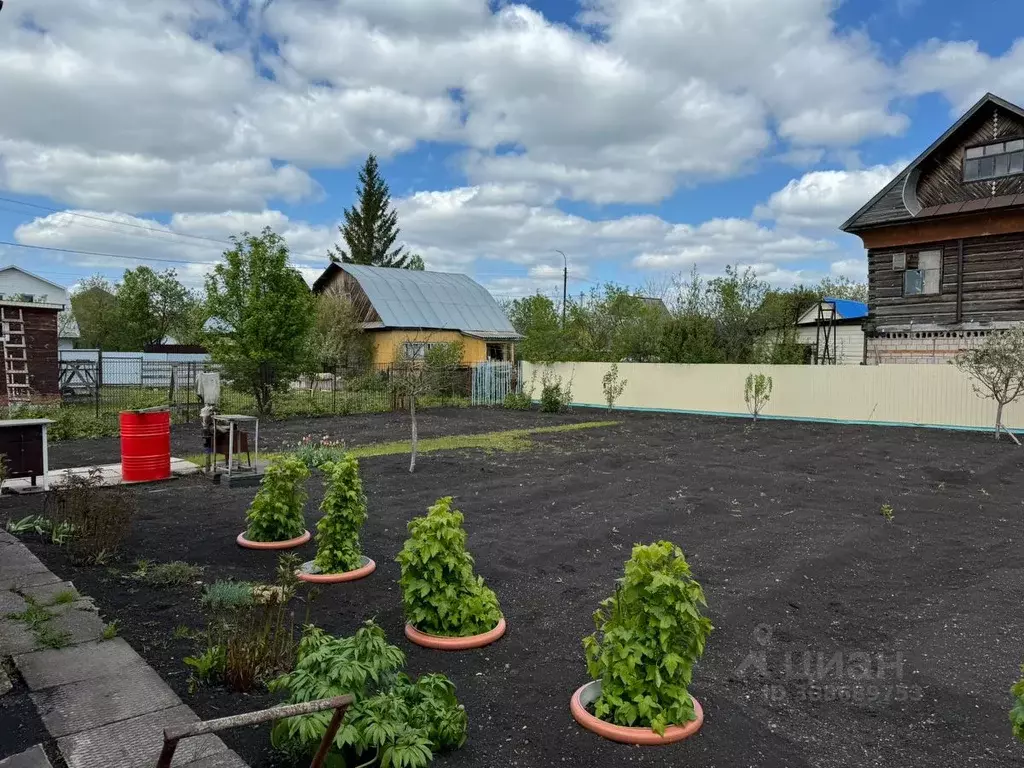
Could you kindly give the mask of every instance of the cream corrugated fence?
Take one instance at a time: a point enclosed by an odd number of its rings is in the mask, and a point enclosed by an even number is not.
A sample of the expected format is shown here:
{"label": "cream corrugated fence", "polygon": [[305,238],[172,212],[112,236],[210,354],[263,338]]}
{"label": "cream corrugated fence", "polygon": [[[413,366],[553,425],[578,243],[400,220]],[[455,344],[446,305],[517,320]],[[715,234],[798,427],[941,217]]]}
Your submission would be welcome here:
{"label": "cream corrugated fence", "polygon": [[[693,365],[619,363],[619,378],[629,381],[616,407],[642,409],[742,415],[748,414],[743,397],[745,379],[749,373],[765,373],[773,377],[773,394],[762,414],[767,417],[973,428],[992,428],[996,404],[974,393],[970,378],[950,365],[811,366]],[[573,403],[580,405],[605,406],[602,378],[611,365],[606,363],[561,363],[548,366],[523,363],[523,382],[535,384],[534,398],[539,398],[541,376],[545,366],[572,384]],[[1024,428],[1024,399],[1007,407],[1003,422],[1010,428]]]}

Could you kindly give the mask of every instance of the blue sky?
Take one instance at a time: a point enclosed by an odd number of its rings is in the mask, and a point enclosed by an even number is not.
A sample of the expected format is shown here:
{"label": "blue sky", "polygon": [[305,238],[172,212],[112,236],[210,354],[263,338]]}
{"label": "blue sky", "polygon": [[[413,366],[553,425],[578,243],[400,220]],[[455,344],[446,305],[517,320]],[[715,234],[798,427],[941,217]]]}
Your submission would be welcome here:
{"label": "blue sky", "polygon": [[144,263],[175,268],[188,283],[197,287],[231,234],[271,225],[288,239],[296,263],[311,280],[322,267],[342,210],[353,201],[356,170],[369,151],[379,155],[400,215],[404,241],[435,269],[468,272],[500,297],[560,291],[561,249],[569,256],[573,293],[605,280],[658,292],[693,267],[712,276],[729,264],[747,265],[778,286],[813,281],[825,275],[864,278],[861,243],[835,228],[987,90],[1024,103],[1024,45],[1013,35],[1024,20],[1024,8],[1009,0],[956,3],[946,0],[605,0],[519,4],[466,0],[9,0],[0,21],[0,241],[0,258],[67,285],[97,271],[115,280],[124,268]]}

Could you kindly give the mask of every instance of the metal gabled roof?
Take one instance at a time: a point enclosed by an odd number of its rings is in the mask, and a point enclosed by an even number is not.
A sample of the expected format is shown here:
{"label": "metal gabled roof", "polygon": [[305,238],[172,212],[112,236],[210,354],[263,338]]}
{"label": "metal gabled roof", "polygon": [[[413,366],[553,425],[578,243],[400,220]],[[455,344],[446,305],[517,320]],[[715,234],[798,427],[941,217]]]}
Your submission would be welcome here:
{"label": "metal gabled roof", "polygon": [[356,280],[385,327],[396,328],[416,328],[488,333],[516,334],[515,329],[490,293],[467,275],[461,274],[375,267],[339,263],[339,268]]}

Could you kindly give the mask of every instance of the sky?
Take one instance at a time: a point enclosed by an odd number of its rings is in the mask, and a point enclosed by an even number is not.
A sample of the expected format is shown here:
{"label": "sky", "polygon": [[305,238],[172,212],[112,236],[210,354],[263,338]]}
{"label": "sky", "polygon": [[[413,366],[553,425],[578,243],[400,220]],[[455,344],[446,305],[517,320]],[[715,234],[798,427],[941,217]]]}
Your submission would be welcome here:
{"label": "sky", "polygon": [[694,267],[709,277],[736,263],[783,287],[835,275],[863,281],[867,265],[860,241],[836,228],[987,91],[1024,105],[1024,6],[1015,0],[538,0],[529,4],[460,0],[7,0],[0,17],[0,258],[68,287],[96,272],[115,280],[130,267],[174,268],[187,285],[198,287],[233,235],[270,226],[287,239],[295,263],[310,281],[322,271],[343,210],[354,202],[357,170],[370,152],[378,155],[400,217],[401,240],[434,270],[466,272],[500,297],[560,293],[564,251],[573,295],[605,281],[651,292]]}

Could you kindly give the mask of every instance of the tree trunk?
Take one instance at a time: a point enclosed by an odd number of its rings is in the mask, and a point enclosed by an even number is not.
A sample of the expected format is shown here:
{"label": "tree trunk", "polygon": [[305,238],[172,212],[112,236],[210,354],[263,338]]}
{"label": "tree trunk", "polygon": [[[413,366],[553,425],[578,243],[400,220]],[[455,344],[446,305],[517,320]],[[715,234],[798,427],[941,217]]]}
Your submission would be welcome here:
{"label": "tree trunk", "polygon": [[417,421],[415,403],[415,395],[410,395],[409,401],[410,403],[411,429],[411,444],[410,473],[414,473],[416,464],[418,443]]}
{"label": "tree trunk", "polygon": [[997,402],[997,409],[995,431],[995,439],[999,441],[1002,422],[1002,415],[1004,404],[1001,402]]}

